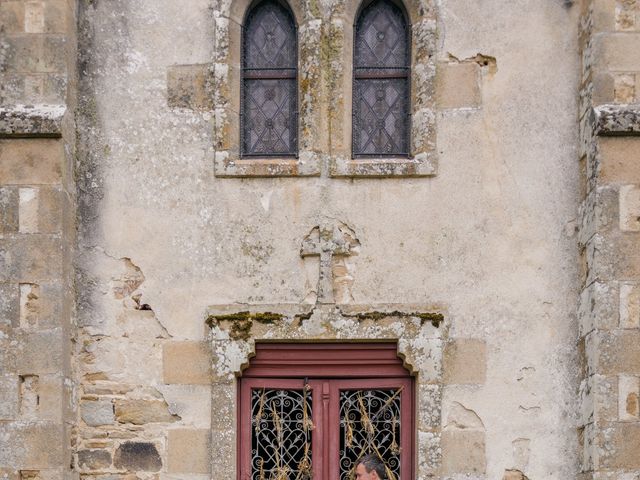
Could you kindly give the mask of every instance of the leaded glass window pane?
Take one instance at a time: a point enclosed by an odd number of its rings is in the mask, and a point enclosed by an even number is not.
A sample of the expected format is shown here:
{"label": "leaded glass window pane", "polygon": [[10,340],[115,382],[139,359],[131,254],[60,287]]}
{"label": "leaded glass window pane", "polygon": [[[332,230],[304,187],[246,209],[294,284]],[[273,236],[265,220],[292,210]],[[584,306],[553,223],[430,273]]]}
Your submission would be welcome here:
{"label": "leaded glass window pane", "polygon": [[248,14],[243,31],[242,80],[241,155],[246,156],[295,156],[297,149],[297,42],[295,25],[291,12],[282,4],[275,0],[264,0],[255,6]]}
{"label": "leaded glass window pane", "polygon": [[354,56],[353,123],[353,156],[406,156],[409,152],[409,83],[410,41],[409,28],[403,11],[389,0],[375,0],[362,10],[356,24]]}

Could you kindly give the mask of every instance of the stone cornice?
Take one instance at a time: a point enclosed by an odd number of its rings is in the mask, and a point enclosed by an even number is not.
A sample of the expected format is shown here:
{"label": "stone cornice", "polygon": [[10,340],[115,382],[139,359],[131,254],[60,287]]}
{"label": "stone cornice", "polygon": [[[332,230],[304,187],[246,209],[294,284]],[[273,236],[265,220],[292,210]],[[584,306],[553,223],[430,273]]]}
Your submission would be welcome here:
{"label": "stone cornice", "polygon": [[58,104],[40,104],[38,105],[14,105],[0,106],[0,138],[21,137],[61,137],[62,120],[66,110],[66,106]]}
{"label": "stone cornice", "polygon": [[593,130],[596,135],[605,136],[636,136],[640,135],[640,104],[605,104],[593,108],[592,113]]}

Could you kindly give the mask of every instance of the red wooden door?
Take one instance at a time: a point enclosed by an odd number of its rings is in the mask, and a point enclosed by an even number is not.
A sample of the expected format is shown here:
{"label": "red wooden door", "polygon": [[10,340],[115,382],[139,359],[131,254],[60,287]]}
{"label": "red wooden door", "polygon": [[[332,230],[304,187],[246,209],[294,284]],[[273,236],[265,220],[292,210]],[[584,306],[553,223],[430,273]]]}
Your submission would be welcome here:
{"label": "red wooden door", "polygon": [[256,346],[256,356],[240,380],[238,418],[239,431],[238,448],[238,470],[240,480],[269,480],[279,474],[285,479],[347,480],[357,458],[366,453],[377,453],[383,458],[396,480],[414,479],[414,452],[415,436],[413,414],[414,397],[413,380],[397,356],[395,343],[359,344],[265,344]]}

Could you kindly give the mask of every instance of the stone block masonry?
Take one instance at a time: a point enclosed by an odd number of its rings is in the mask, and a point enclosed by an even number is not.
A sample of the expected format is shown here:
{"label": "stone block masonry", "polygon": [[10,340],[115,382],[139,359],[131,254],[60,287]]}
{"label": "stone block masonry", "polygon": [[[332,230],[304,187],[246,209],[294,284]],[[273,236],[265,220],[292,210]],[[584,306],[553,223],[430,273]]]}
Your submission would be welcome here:
{"label": "stone block masonry", "polygon": [[0,141],[0,189],[2,193],[0,283],[2,310],[0,325],[0,335],[9,341],[2,344],[3,354],[11,362],[2,362],[2,398],[0,402],[0,435],[6,445],[21,445],[25,448],[2,449],[0,463],[14,476],[28,471],[36,478],[44,478],[52,471],[64,472],[69,470],[70,445],[67,441],[73,419],[70,356],[72,331],[70,314],[73,302],[70,266],[73,239],[74,193],[63,182],[62,173],[69,161],[61,147],[65,141],[64,137],[54,140],[37,138],[37,132],[30,131],[31,139],[15,139],[9,136]]}
{"label": "stone block masonry", "polygon": [[480,74],[480,67],[475,61],[469,61],[464,63],[454,62],[442,64],[440,68],[440,76],[438,79],[438,106],[443,109],[476,108],[481,107]]}
{"label": "stone block masonry", "polygon": [[129,258],[118,259],[107,257],[106,261],[111,269],[110,280],[106,286],[113,316],[106,322],[83,321],[77,333],[83,346],[78,356],[79,400],[78,434],[75,440],[75,468],[86,479],[107,475],[140,476],[174,475],[187,476],[208,474],[211,451],[212,400],[211,395],[211,355],[209,346],[202,341],[173,340],[141,293],[145,282],[145,273]]}
{"label": "stone block masonry", "polygon": [[[583,289],[578,310],[581,323],[579,343],[584,349],[585,375],[581,384],[582,410],[579,433],[583,449],[582,471],[585,479],[636,478],[640,475],[638,397],[640,393],[640,305],[638,259],[635,253],[640,237],[640,180],[637,167],[640,127],[637,82],[640,66],[637,44],[638,39],[640,3],[626,0],[610,1],[587,2],[582,22],[586,53],[593,44],[593,51],[583,58],[583,91],[588,100],[581,114],[590,121],[582,122],[582,137],[588,139],[581,162],[586,166],[586,196],[581,210],[583,218],[580,239],[583,250]],[[603,88],[602,78],[612,78],[611,87]]]}
{"label": "stone block masonry", "polygon": [[36,139],[12,138],[10,139],[0,139],[0,177],[4,185],[50,185],[63,184],[69,181],[65,174],[70,171],[64,160],[64,145],[59,139]]}
{"label": "stone block masonry", "polygon": [[477,339],[452,339],[445,347],[443,365],[445,384],[483,384],[486,377],[486,347],[485,342]]}
{"label": "stone block masonry", "polygon": [[173,473],[208,474],[210,470],[211,436],[211,430],[207,429],[174,429],[169,431],[168,436],[168,472]]}
{"label": "stone block masonry", "polygon": [[72,180],[75,136],[67,101],[75,95],[75,5],[65,0],[0,1],[0,378],[0,479],[56,479],[71,478],[71,431],[75,421],[73,383],[71,370],[73,293],[72,254],[75,237],[75,186]]}
{"label": "stone block masonry", "polygon": [[200,384],[209,385],[211,382],[210,351],[205,344],[198,342],[171,342],[164,345],[163,353],[163,374],[164,382],[168,384]]}

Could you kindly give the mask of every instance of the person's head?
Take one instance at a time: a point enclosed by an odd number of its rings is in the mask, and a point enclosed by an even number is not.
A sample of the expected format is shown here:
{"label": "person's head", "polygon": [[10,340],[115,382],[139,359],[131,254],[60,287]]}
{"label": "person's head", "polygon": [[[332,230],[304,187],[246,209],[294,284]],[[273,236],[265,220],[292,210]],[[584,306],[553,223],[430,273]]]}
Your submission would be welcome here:
{"label": "person's head", "polygon": [[385,466],[382,460],[376,454],[369,454],[360,458],[357,463],[355,472],[356,474],[356,480],[386,480],[387,476],[386,475]]}

